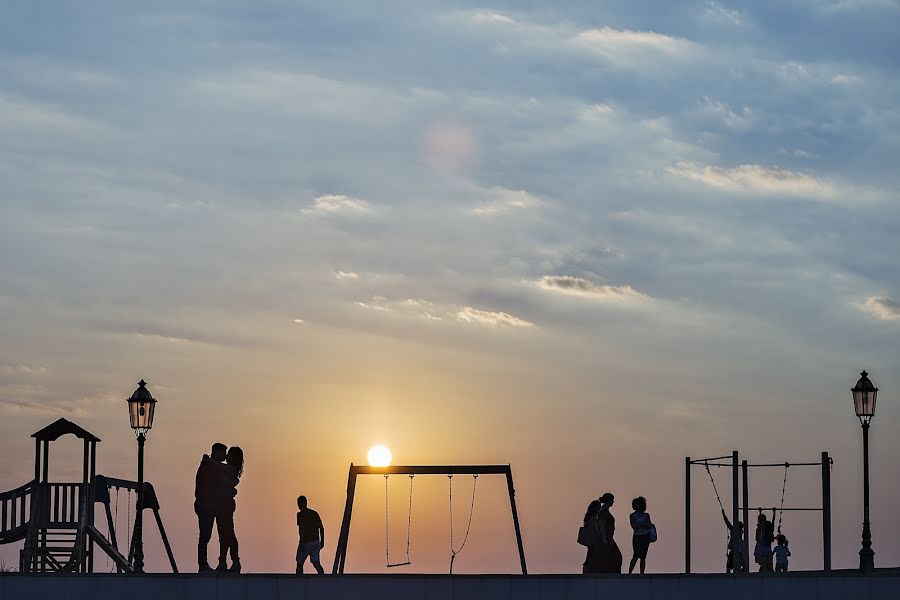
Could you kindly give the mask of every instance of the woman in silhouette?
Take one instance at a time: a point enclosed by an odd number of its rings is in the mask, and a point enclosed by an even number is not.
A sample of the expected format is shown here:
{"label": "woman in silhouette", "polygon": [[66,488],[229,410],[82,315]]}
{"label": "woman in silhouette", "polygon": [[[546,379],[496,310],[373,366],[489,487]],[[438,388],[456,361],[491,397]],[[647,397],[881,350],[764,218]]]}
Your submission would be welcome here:
{"label": "woman in silhouette", "polygon": [[592,500],[589,505],[584,516],[584,527],[588,529],[589,533],[589,538],[594,542],[587,546],[587,552],[583,567],[583,574],[593,574],[602,572],[602,565],[600,561],[602,554],[598,547],[606,533],[601,534],[601,525],[599,517],[603,504],[598,500]]}
{"label": "woman in silhouette", "polygon": [[[236,446],[229,449],[226,456],[226,461],[222,468],[225,501],[221,511],[217,518],[218,531],[220,546],[219,562],[216,570],[240,573],[241,565],[239,557],[238,542],[234,527],[234,513],[236,509],[235,498],[237,494],[237,486],[243,471],[244,460],[241,448]],[[231,554],[232,566],[228,568],[226,560],[228,551]]]}
{"label": "woman in silhouette", "polygon": [[612,493],[606,492],[599,500],[602,505],[598,517],[600,528],[601,543],[597,546],[599,565],[602,573],[621,573],[623,560],[621,552],[614,539],[615,529],[615,517],[611,514],[610,509],[614,504],[615,499]]}

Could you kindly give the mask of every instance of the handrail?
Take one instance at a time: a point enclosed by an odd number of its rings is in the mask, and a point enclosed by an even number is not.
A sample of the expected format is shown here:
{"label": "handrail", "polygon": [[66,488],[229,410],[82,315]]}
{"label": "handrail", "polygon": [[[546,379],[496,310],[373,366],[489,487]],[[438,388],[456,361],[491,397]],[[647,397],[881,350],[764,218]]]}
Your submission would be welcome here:
{"label": "handrail", "polygon": [[[34,491],[34,480],[15,489],[0,493],[0,534],[14,532],[25,526],[29,521],[31,517],[32,495]],[[15,541],[10,538],[3,541]],[[19,535],[12,538],[18,539]]]}
{"label": "handrail", "polygon": [[32,480],[21,486],[12,490],[0,492],[0,501],[3,501],[15,496],[19,496],[22,492],[27,493],[31,490],[35,482]]}

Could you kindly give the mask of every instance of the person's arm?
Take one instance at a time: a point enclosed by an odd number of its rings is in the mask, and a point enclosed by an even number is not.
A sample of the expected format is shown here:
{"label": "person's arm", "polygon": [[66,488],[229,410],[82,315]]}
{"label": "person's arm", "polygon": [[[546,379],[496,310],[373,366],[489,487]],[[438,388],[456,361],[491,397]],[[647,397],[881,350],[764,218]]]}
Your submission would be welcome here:
{"label": "person's arm", "polygon": [[722,510],[722,516],[726,525],[729,530],[733,530],[733,526],[732,524],[728,518],[724,510]]}
{"label": "person's arm", "polygon": [[325,535],[324,526],[320,517],[318,520],[318,527],[320,542],[320,549],[324,548],[325,544]]}

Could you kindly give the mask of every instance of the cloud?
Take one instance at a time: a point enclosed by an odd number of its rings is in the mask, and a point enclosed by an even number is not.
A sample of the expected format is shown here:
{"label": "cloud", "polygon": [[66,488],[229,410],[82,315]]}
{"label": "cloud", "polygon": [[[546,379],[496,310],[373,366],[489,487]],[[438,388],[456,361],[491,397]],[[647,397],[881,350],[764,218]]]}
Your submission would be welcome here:
{"label": "cloud", "polygon": [[335,278],[341,280],[346,279],[359,280],[359,274],[355,272],[347,272],[339,270],[333,272]]}
{"label": "cloud", "polygon": [[629,301],[647,301],[650,297],[635,290],[630,286],[615,286],[595,283],[579,277],[564,275],[544,275],[536,284],[544,290],[600,300]]}
{"label": "cloud", "polygon": [[44,375],[48,372],[46,367],[37,367],[25,364],[0,364],[0,375],[23,375],[27,376],[32,375]]}
{"label": "cloud", "polygon": [[770,167],[754,164],[744,164],[734,168],[726,168],[710,165],[701,165],[690,162],[682,162],[666,169],[668,173],[677,177],[703,183],[707,186],[732,192],[759,195],[781,195],[829,199],[835,199],[839,194],[838,186],[833,183],[802,172],[788,170],[778,167]]}
{"label": "cloud", "polygon": [[440,305],[430,301],[419,298],[409,298],[402,300],[390,300],[383,296],[376,296],[367,302],[356,301],[357,306],[369,310],[401,317],[416,318],[434,322],[445,321],[453,321],[476,324],[497,328],[534,328],[534,324],[504,312],[487,311],[468,306],[449,304]]}
{"label": "cloud", "polygon": [[683,57],[692,54],[697,46],[689,40],[655,32],[625,29],[620,30],[605,26],[600,28],[584,30],[576,34],[573,39],[576,45],[584,49],[601,55],[613,62],[632,62],[638,58]]}
{"label": "cloud", "polygon": [[468,17],[470,21],[476,24],[494,24],[513,25],[517,22],[512,18],[501,13],[492,11],[476,11],[468,14]]}
{"label": "cloud", "polygon": [[471,210],[471,214],[483,217],[490,217],[511,212],[536,208],[540,207],[543,203],[541,199],[524,190],[513,190],[501,187],[495,187],[488,191],[492,199],[485,203]]}
{"label": "cloud", "polygon": [[457,311],[456,316],[457,320],[461,322],[478,324],[492,327],[503,328],[507,327],[518,328],[534,328],[535,324],[519,318],[505,312],[489,311],[483,310],[468,306],[463,306]]}
{"label": "cloud", "polygon": [[298,324],[303,324],[306,322],[302,319],[296,318],[294,320],[293,318],[293,323]]}
{"label": "cloud", "polygon": [[900,320],[900,302],[889,297],[883,296],[871,296],[860,307],[863,311],[880,320]]}
{"label": "cloud", "polygon": [[744,18],[743,13],[737,10],[729,9],[714,1],[710,0],[706,3],[706,8],[705,13],[707,17],[718,22],[735,25],[742,25]]}
{"label": "cloud", "polygon": [[350,196],[329,194],[331,195],[323,195],[315,198],[312,205],[302,209],[305,214],[363,214],[371,212],[371,207],[366,201]]}

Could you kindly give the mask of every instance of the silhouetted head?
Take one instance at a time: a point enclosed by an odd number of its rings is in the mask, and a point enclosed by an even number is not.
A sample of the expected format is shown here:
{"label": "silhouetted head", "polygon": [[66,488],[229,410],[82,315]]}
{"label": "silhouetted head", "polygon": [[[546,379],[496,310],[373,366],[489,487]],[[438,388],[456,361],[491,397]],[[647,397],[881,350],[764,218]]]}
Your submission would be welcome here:
{"label": "silhouetted head", "polygon": [[743,532],[744,528],[744,526],[743,522],[739,521],[738,521],[736,525],[738,532]]}
{"label": "silhouetted head", "polygon": [[235,469],[237,477],[241,477],[243,471],[244,461],[243,453],[240,447],[235,446],[228,449],[226,456],[226,462]]}
{"label": "silhouetted head", "polygon": [[613,494],[609,492],[605,492],[599,499],[602,504],[607,507],[611,507],[614,503],[615,498]]}
{"label": "silhouetted head", "polygon": [[762,524],[766,522],[767,520],[766,516],[762,513],[760,511],[760,514],[758,516],[758,524]]}
{"label": "silhouetted head", "polygon": [[297,503],[298,509],[303,510],[307,509],[308,503],[307,499],[305,495],[300,495],[297,499]]}
{"label": "silhouetted head", "polygon": [[647,502],[645,497],[642,496],[632,499],[632,506],[633,510],[640,512],[645,512],[647,508]]}
{"label": "silhouetted head", "polygon": [[782,546],[787,546],[788,542],[787,537],[782,534],[780,534],[776,536],[777,545]]}
{"label": "silhouetted head", "polygon": [[599,513],[602,508],[602,503],[598,500],[594,500],[590,502],[584,517],[584,522],[587,523],[590,519],[594,517]]}
{"label": "silhouetted head", "polygon": [[213,459],[219,462],[224,462],[226,458],[227,448],[226,444],[221,443],[217,442],[212,445],[210,456]]}

